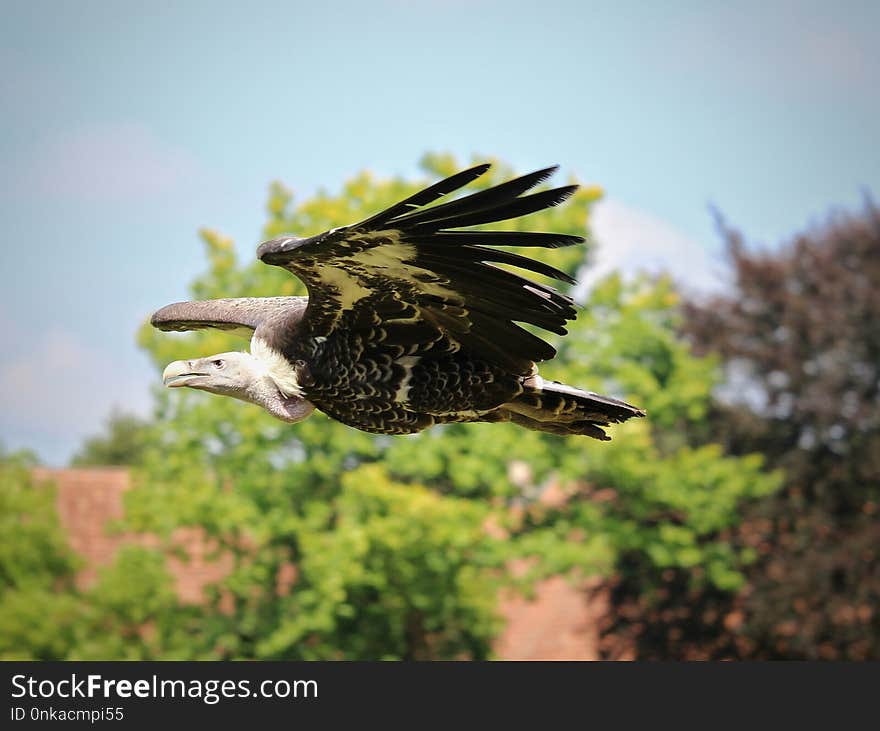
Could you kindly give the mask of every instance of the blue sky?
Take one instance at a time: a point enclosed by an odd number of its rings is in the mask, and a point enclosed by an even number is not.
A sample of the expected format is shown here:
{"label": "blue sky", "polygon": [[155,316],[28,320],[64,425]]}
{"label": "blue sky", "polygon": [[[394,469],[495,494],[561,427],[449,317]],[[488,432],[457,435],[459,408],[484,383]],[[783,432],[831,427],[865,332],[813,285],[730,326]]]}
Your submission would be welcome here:
{"label": "blue sky", "polygon": [[302,197],[320,187],[333,188],[365,166],[379,174],[413,174],[425,150],[498,155],[524,171],[554,163],[607,191],[594,222],[601,270],[665,265],[694,287],[711,285],[721,270],[709,204],[717,205],[753,241],[774,244],[837,208],[857,208],[864,191],[880,191],[880,3],[712,2],[626,3],[482,1],[271,3],[4,2],[0,36],[0,235],[0,322],[6,334],[0,360],[0,440],[7,448],[32,447],[49,463],[62,464],[86,434],[96,431],[113,404],[145,413],[157,376],[133,343],[136,326],[156,307],[186,296],[186,284],[203,265],[196,229],[207,224],[235,237],[243,256],[251,256],[259,235],[267,183],[281,178]]}

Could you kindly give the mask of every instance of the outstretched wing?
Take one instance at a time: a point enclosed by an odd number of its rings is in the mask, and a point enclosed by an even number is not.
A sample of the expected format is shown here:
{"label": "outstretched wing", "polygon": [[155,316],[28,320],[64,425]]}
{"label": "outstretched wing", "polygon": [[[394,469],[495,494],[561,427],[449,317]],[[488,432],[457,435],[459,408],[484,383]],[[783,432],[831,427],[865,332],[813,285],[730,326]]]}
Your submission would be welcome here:
{"label": "outstretched wing", "polygon": [[264,298],[230,298],[199,301],[180,302],[165,306],[152,315],[150,324],[164,331],[184,331],[209,328],[225,330],[245,329],[253,331],[264,324],[270,324],[277,321],[301,318],[306,309],[308,297],[266,297]]}
{"label": "outstretched wing", "polygon": [[466,230],[468,227],[512,219],[562,203],[578,188],[573,185],[522,195],[548,178],[557,168],[548,168],[439,205],[425,207],[483,175],[491,166],[485,163],[450,177],[359,223],[307,238],[281,237],[261,244],[257,253],[263,262],[284,267],[306,283],[310,299],[302,324],[303,334],[324,338],[341,326],[381,327],[410,347],[422,340],[428,348],[438,336],[518,375],[530,373],[533,362],[554,357],[555,349],[515,323],[527,323],[564,335],[566,321],[576,317],[571,299],[552,288],[513,273],[495,264],[505,264],[573,283],[566,273],[537,261],[494,247],[507,246],[556,248],[584,242],[583,237],[550,233]]}

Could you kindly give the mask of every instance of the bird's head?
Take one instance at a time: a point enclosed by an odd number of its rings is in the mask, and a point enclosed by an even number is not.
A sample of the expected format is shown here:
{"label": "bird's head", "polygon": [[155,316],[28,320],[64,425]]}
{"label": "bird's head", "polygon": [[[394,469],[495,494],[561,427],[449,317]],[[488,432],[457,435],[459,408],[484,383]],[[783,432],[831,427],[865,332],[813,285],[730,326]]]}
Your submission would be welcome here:
{"label": "bird's head", "polygon": [[187,387],[219,395],[228,396],[259,405],[278,418],[288,422],[300,421],[310,414],[314,408],[312,404],[299,396],[290,396],[283,394],[263,363],[249,352],[228,352],[197,359],[173,361],[163,371],[163,384],[170,388]]}
{"label": "bird's head", "polygon": [[245,392],[258,375],[248,361],[251,357],[248,353],[228,352],[197,359],[173,361],[163,371],[163,382],[168,388],[187,387],[222,395],[235,396]]}

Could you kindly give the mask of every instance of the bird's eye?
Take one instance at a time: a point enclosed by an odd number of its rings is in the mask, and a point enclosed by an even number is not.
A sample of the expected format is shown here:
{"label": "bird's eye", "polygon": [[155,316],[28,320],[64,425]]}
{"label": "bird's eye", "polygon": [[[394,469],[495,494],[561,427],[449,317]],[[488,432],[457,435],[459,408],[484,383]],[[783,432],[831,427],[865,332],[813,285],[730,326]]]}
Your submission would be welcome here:
{"label": "bird's eye", "polygon": [[221,359],[217,359],[212,361],[212,365],[216,368],[220,369],[224,367],[224,361]]}

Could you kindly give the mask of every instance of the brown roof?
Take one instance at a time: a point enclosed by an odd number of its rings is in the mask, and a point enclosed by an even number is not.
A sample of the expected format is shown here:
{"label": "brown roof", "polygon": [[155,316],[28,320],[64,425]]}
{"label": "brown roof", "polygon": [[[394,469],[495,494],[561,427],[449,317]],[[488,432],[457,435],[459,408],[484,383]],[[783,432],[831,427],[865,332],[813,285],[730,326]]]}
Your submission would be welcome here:
{"label": "brown roof", "polygon": [[[560,576],[539,583],[534,601],[506,594],[501,599],[501,612],[506,621],[504,630],[494,644],[498,657],[511,660],[564,659],[596,659],[598,642],[597,616],[606,609],[605,602],[588,599],[583,587],[574,586]],[[98,568],[110,563],[119,547],[127,543],[158,547],[159,539],[149,534],[116,533],[111,525],[124,515],[123,493],[131,486],[130,474],[125,467],[61,469],[36,468],[34,472],[36,479],[55,483],[57,493],[57,507],[61,523],[73,550],[85,559],[85,565],[77,577],[78,586],[85,588],[96,580]],[[188,561],[169,554],[168,567],[175,577],[178,594],[184,601],[197,602],[202,600],[204,587],[222,578],[232,567],[231,557],[216,559],[200,528],[184,528],[174,532],[173,540],[188,557]],[[279,591],[286,591],[295,579],[296,569],[292,565],[279,580]]]}
{"label": "brown roof", "polygon": [[495,652],[501,658],[511,660],[594,660],[599,658],[598,621],[602,612],[606,611],[607,603],[604,599],[587,600],[586,586],[576,587],[563,577],[556,576],[537,584],[534,600],[508,595],[502,597],[501,611],[506,621],[505,628],[495,643]]}

